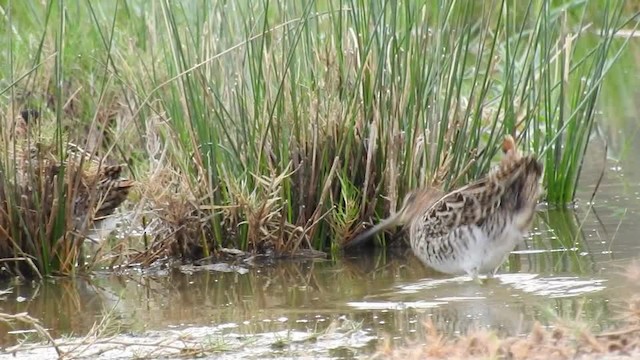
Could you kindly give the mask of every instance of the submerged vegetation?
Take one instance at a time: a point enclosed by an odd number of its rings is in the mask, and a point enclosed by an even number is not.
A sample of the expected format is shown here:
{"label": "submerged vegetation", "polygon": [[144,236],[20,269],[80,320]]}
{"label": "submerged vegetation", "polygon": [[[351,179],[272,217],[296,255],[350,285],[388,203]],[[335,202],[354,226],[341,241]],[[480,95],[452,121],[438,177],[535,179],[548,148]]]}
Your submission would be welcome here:
{"label": "submerged vegetation", "polygon": [[[169,257],[191,260],[211,257],[223,246],[269,254],[297,254],[306,249],[334,249],[361,231],[363,223],[394,211],[406,192],[420,186],[433,186],[448,190],[488,172],[504,134],[515,134],[524,152],[535,152],[545,164],[546,201],[560,206],[573,200],[585,150],[594,125],[595,107],[604,77],[624,49],[628,38],[616,37],[617,30],[634,28],[624,1],[558,2],[547,1],[511,2],[404,1],[397,4],[353,1],[161,2],[128,1],[70,2],[59,0],[41,4],[0,3],[5,34],[1,37],[3,70],[0,94],[2,157],[0,161],[3,188],[0,248],[5,274],[38,273],[44,275],[73,273],[80,262],[82,239],[91,236],[92,227],[73,224],[76,186],[87,183],[86,191],[100,195],[98,185],[76,179],[95,178],[89,170],[73,171],[73,144],[101,169],[104,164],[127,164],[128,176],[136,180],[130,199],[115,255],[130,262],[147,264]],[[20,146],[13,123],[21,110],[34,108],[41,114],[26,142],[48,150],[46,158],[57,171],[49,181],[40,179],[47,169],[18,170]],[[25,190],[15,182],[25,175],[39,191]],[[43,210],[41,200],[50,194],[52,207],[55,211]]]}

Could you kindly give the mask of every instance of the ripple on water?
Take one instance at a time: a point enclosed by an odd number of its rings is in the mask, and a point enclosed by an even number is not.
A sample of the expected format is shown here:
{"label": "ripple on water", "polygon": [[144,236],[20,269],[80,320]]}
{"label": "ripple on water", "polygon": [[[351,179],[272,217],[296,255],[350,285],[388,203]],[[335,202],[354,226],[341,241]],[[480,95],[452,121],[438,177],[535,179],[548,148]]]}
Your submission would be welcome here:
{"label": "ripple on water", "polygon": [[517,273],[507,274],[499,275],[498,279],[504,284],[511,286],[516,289],[532,294],[554,298],[571,297],[594,293],[605,289],[604,283],[607,281],[603,279],[585,279],[577,277],[566,276],[550,277],[541,277],[537,274]]}
{"label": "ripple on water", "polygon": [[490,303],[494,305],[510,306],[532,301],[532,299],[525,300],[521,295],[527,294],[547,298],[574,298],[586,295],[591,295],[606,289],[605,279],[586,278],[575,276],[543,276],[531,273],[507,273],[497,275],[495,279],[488,280],[483,284],[474,283],[469,276],[464,276],[445,278],[427,278],[405,283],[395,284],[391,288],[366,296],[360,301],[350,301],[345,304],[354,309],[364,311],[400,311],[412,309],[417,310],[433,309],[442,307],[461,306],[471,309],[484,304]]}
{"label": "ripple on water", "polygon": [[387,301],[365,301],[363,302],[348,302],[347,305],[353,308],[360,310],[395,310],[418,309],[428,309],[447,304],[447,301],[427,301],[401,302]]}

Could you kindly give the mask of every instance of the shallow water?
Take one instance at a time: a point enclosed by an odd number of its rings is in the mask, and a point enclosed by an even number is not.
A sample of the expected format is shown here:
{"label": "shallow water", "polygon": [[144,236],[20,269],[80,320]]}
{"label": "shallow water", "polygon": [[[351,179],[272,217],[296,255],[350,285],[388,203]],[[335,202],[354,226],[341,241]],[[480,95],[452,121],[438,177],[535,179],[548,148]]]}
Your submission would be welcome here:
{"label": "shallow water", "polygon": [[[48,281],[44,283],[9,284],[0,288],[0,312],[12,314],[23,312],[41,320],[54,338],[85,336],[95,323],[108,319],[110,323],[100,328],[101,336],[120,334],[107,349],[95,345],[84,354],[91,358],[97,353],[104,358],[139,356],[154,347],[136,348],[132,345],[159,341],[185,343],[217,350],[214,357],[247,358],[312,356],[322,358],[344,358],[373,353],[384,338],[399,343],[425,338],[425,321],[432,321],[438,330],[447,334],[462,333],[473,328],[490,328],[506,334],[525,334],[535,320],[550,325],[559,319],[580,319],[603,329],[615,324],[617,312],[638,288],[623,276],[624,269],[640,252],[638,212],[640,208],[639,174],[598,160],[597,146],[593,148],[578,198],[582,199],[575,211],[544,210],[539,212],[530,236],[502,268],[498,277],[479,285],[468,278],[441,275],[423,267],[409,252],[364,254],[333,260],[294,261],[262,265],[239,263],[207,270],[185,266],[178,270],[159,270],[146,274],[136,273],[125,276],[97,274],[90,279]],[[29,326],[10,328],[0,324],[0,345],[7,347],[34,336]],[[587,202],[604,165],[607,175],[591,208]],[[20,354],[24,357],[42,358],[55,355],[52,349],[38,348]],[[170,353],[173,345],[165,345]]]}

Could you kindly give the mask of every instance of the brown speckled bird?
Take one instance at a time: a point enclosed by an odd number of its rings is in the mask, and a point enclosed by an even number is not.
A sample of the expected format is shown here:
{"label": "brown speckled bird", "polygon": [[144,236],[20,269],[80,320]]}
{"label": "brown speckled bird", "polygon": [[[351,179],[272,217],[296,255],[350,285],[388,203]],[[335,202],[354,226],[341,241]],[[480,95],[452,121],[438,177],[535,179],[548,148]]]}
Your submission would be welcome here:
{"label": "brown speckled bird", "polygon": [[[73,222],[74,230],[84,233],[94,225],[98,224],[115,211],[125,201],[135,181],[121,178],[123,167],[119,165],[105,165],[98,159],[85,152],[76,145],[68,144],[67,157],[65,161],[65,185],[68,190],[68,194],[72,196],[71,203],[66,200],[68,205],[73,205]],[[44,146],[37,141],[37,136],[33,134],[32,126],[39,117],[39,111],[26,109],[21,111],[19,115],[13,118],[13,140],[14,144],[10,150],[15,153],[16,165],[16,182],[25,194],[35,191],[43,192],[46,196],[42,205],[52,207],[54,203],[54,195],[55,177],[60,175],[60,163],[49,151],[52,146]],[[44,181],[39,183],[40,174],[45,175]]]}
{"label": "brown speckled bird", "polygon": [[100,222],[113,213],[125,200],[134,184],[133,180],[121,179],[122,166],[118,165],[111,165],[109,166],[104,166],[94,174],[82,178],[74,198],[74,213],[76,228],[79,228],[86,220],[90,223]]}
{"label": "brown speckled bird", "polygon": [[531,224],[540,190],[539,180],[542,174],[542,164],[532,155],[521,155],[517,150],[514,140],[511,136],[507,136],[503,143],[504,156],[500,163],[485,177],[468,185],[445,194],[434,190],[422,189],[414,191],[407,196],[400,211],[357,237],[346,245],[348,247],[356,245],[381,230],[394,225],[404,225],[409,227],[410,242],[413,253],[426,265],[438,271],[449,274],[467,274],[477,280],[479,273],[492,276],[526,234]]}

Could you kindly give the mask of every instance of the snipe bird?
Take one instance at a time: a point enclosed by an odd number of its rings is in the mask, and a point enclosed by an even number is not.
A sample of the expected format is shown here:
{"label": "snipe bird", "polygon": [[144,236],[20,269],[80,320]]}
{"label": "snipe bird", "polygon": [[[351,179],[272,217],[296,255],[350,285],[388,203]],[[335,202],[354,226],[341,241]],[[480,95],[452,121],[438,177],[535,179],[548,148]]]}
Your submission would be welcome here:
{"label": "snipe bird", "polygon": [[[84,234],[94,226],[98,225],[110,215],[124,202],[134,185],[134,180],[120,178],[124,166],[118,165],[104,165],[101,160],[83,150],[77,146],[69,143],[65,163],[64,181],[67,188],[71,189],[73,212],[73,225],[75,231]],[[38,141],[38,136],[31,131],[33,123],[39,119],[39,111],[26,109],[12,119],[14,121],[12,139],[14,145],[8,148],[14,148],[16,163],[16,179],[18,187],[24,194],[29,194],[38,189],[49,195],[43,201],[42,206],[52,208],[54,203],[54,197],[55,177],[60,176],[60,162],[49,151],[52,145],[44,145]],[[38,183],[39,175],[45,175],[41,183]]]}
{"label": "snipe bird", "polygon": [[114,212],[126,199],[131,189],[134,185],[133,180],[125,179],[121,179],[122,165],[108,165],[100,168],[92,174],[88,173],[80,174],[80,183],[74,197],[74,221],[76,229],[80,229],[82,225],[86,222],[87,225],[96,225]]}
{"label": "snipe bird", "polygon": [[502,145],[503,157],[498,165],[483,178],[446,194],[432,189],[418,189],[408,194],[400,211],[360,235],[344,246],[348,247],[355,246],[383,229],[396,225],[408,227],[411,247],[414,253],[425,265],[443,273],[452,274],[468,274],[477,281],[479,273],[492,277],[514,248],[521,242],[528,231],[534,216],[535,208],[540,191],[539,181],[542,174],[542,164],[532,155],[523,155],[518,152],[513,138],[507,134]]}

